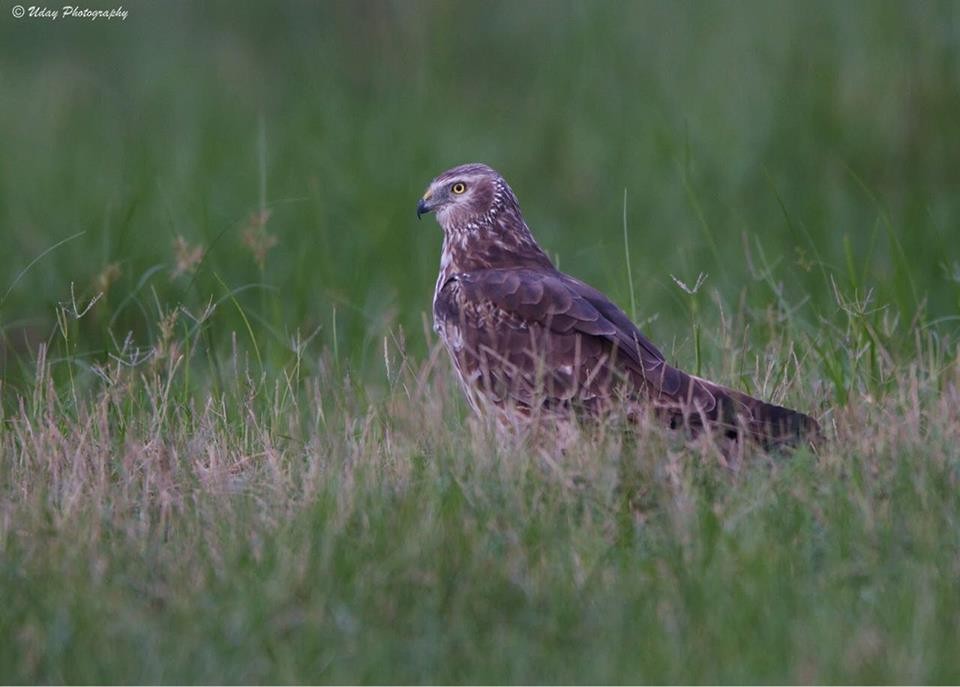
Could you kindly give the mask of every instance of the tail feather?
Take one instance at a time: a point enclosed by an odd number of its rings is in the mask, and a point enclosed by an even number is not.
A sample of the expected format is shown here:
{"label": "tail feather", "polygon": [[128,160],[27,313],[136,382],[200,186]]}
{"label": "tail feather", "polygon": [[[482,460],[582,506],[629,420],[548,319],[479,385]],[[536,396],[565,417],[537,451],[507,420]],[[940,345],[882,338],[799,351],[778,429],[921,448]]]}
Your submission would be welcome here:
{"label": "tail feather", "polygon": [[657,415],[668,422],[671,428],[686,427],[695,434],[704,429],[709,429],[734,441],[745,439],[753,441],[768,449],[809,444],[815,446],[824,439],[818,422],[808,415],[786,407],[766,402],[741,392],[685,372],[677,368],[664,364],[653,375],[642,369],[630,369],[635,386],[646,391],[644,400],[652,402]]}
{"label": "tail feather", "polygon": [[819,425],[815,419],[801,412],[782,406],[766,402],[743,393],[709,382],[705,383],[717,400],[716,416],[712,420],[746,434],[751,438],[767,448],[786,446],[798,446],[805,443],[818,443],[822,438],[822,433]]}

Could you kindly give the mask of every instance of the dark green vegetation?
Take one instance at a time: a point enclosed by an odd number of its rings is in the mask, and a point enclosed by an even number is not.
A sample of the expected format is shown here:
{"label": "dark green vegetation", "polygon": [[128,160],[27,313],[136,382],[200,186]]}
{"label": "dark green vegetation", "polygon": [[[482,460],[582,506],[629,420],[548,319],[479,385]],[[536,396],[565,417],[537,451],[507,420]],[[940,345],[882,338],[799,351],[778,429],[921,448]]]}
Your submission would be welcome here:
{"label": "dark green vegetation", "polygon": [[[954,3],[369,3],[236,4],[130,3],[126,22],[0,18],[0,682],[645,681],[960,681],[960,352],[960,11]],[[617,435],[584,438],[562,457],[498,441],[470,417],[425,326],[441,242],[435,222],[414,220],[415,201],[433,174],[469,159],[489,162],[513,183],[532,229],[563,267],[612,295],[678,365],[816,415],[832,440],[818,457],[804,450],[788,460],[751,454],[733,471],[710,444],[683,445],[650,429],[625,447]]]}

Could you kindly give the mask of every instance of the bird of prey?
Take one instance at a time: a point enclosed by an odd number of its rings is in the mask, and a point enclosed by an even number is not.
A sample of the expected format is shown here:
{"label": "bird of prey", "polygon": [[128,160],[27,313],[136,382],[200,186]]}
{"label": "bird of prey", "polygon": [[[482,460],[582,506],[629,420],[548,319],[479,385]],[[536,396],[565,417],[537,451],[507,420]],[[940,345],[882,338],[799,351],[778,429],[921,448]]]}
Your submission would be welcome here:
{"label": "bird of prey", "polygon": [[417,205],[417,217],[433,211],[443,232],[441,262],[433,302],[434,326],[450,355],[469,402],[478,413],[493,411],[498,418],[569,414],[595,416],[617,411],[629,418],[649,413],[673,428],[686,428],[696,435],[707,430],[736,441],[748,438],[768,448],[813,440],[820,432],[813,418],[675,369],[624,313],[601,292],[558,270],[539,246],[523,218],[517,198],[503,177],[488,165],[473,163],[455,167],[435,177]]}

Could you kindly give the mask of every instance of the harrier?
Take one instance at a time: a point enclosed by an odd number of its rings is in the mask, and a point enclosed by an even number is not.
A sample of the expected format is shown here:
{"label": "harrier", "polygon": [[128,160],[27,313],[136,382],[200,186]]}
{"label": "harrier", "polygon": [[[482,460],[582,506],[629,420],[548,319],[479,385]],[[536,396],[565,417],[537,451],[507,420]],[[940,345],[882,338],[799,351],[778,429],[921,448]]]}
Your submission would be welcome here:
{"label": "harrier", "polygon": [[441,262],[433,302],[435,328],[448,351],[468,399],[478,414],[492,409],[501,417],[535,417],[564,413],[593,416],[617,411],[634,418],[648,412],[673,428],[686,427],[695,434],[708,430],[734,440],[746,438],[768,447],[800,443],[819,434],[818,424],[807,415],[757,399],[676,369],[625,314],[601,292],[558,270],[535,240],[522,215],[516,195],[500,174],[484,164],[466,164],[446,171],[434,179],[417,205],[417,217],[433,211],[443,231]]}

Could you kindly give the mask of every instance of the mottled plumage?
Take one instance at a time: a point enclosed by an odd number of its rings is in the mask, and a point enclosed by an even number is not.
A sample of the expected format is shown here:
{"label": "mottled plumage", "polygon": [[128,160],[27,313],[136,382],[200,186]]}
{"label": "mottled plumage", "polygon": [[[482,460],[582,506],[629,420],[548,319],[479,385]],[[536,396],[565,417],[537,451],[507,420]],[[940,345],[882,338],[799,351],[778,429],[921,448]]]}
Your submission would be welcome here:
{"label": "mottled plumage", "polygon": [[575,412],[597,415],[615,411],[633,417],[649,410],[673,427],[686,426],[696,433],[707,427],[733,438],[748,436],[765,445],[777,445],[814,437],[819,432],[816,422],[804,414],[762,401],[675,369],[618,307],[594,288],[557,270],[537,243],[523,219],[516,196],[498,172],[483,164],[466,164],[436,176],[418,205],[417,214],[434,211],[443,232],[441,266],[433,302],[435,327],[450,355],[468,398],[476,411],[495,410],[503,417]]}

